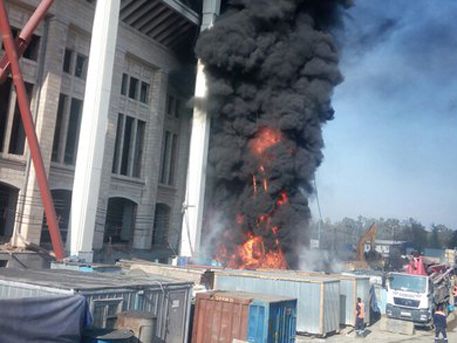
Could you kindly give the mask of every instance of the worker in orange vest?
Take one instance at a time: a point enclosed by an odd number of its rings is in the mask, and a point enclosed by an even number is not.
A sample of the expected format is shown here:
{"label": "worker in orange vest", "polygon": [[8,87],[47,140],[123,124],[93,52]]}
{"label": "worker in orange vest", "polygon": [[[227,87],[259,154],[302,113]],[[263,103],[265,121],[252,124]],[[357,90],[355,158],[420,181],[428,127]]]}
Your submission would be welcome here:
{"label": "worker in orange vest", "polygon": [[356,309],[356,319],[355,328],[357,336],[359,336],[363,335],[364,331],[364,323],[365,311],[364,304],[361,299],[360,297],[357,298]]}

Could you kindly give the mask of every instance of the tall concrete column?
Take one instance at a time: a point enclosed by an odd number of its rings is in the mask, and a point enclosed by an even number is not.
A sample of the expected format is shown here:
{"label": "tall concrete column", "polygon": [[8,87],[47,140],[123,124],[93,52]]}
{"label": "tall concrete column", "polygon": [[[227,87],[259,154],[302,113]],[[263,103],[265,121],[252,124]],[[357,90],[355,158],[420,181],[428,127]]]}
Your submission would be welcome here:
{"label": "tall concrete column", "polygon": [[[194,257],[198,256],[201,236],[206,178],[206,170],[210,129],[210,119],[204,106],[205,101],[197,101],[198,104],[203,104],[203,106],[196,106],[193,113],[187,181],[186,198],[183,206],[184,212],[182,225],[180,251],[180,256],[187,257]],[[212,26],[220,11],[220,0],[204,0],[203,7],[201,31],[208,29]],[[204,99],[207,95],[206,79],[204,73],[204,65],[199,61],[197,68],[195,95],[195,99]]]}
{"label": "tall concrete column", "polygon": [[95,228],[97,205],[98,201],[108,118],[112,81],[120,8],[120,0],[98,0],[96,5],[94,21],[92,32],[89,60],[81,125],[72,197],[71,218],[71,255],[87,261],[93,261],[93,240]]}

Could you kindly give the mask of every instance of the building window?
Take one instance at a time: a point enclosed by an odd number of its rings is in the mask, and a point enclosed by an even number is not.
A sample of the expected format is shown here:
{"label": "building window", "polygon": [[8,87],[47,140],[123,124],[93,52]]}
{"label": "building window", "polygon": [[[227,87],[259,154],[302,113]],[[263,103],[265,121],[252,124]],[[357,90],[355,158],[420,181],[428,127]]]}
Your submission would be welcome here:
{"label": "building window", "polygon": [[144,81],[142,81],[123,72],[122,76],[121,91],[121,95],[127,96],[131,99],[138,100],[145,104],[149,103],[150,84]]}
{"label": "building window", "polygon": [[154,223],[152,245],[155,246],[168,247],[168,234],[170,223],[170,216],[171,210],[169,206],[161,203],[157,203],[155,208]]}
{"label": "building window", "polygon": [[124,73],[122,75],[121,93],[121,95],[127,95],[128,81],[128,75]]}
{"label": "building window", "polygon": [[180,103],[179,99],[178,99],[174,96],[169,94],[168,96],[167,94],[166,110],[166,114],[174,117],[179,118],[179,113],[181,104]]}
{"label": "building window", "polygon": [[117,173],[117,167],[119,163],[119,158],[122,141],[124,122],[124,116],[123,114],[119,114],[118,116],[116,133],[115,146],[114,154],[113,159],[112,171],[113,173]]}
{"label": "building window", "polygon": [[87,74],[87,70],[88,58],[84,55],[79,53],[75,53],[72,49],[65,49],[63,65],[62,69],[65,72],[81,79],[85,79]]}
{"label": "building window", "polygon": [[64,57],[63,70],[63,71],[67,73],[71,73],[72,59],[73,55],[73,51],[69,49],[65,49]]}
{"label": "building window", "polygon": [[4,142],[6,133],[8,118],[8,114],[10,105],[11,95],[12,83],[11,79],[7,79],[4,83],[0,84],[0,151],[4,151]]}
{"label": "building window", "polygon": [[70,98],[62,93],[59,99],[58,110],[55,129],[52,155],[52,159],[54,162],[61,163],[68,165],[74,165],[76,161],[76,156],[79,138],[79,134],[82,110],[83,105],[83,101],[75,98]]}
{"label": "building window", "polygon": [[8,242],[13,233],[16,216],[16,211],[18,200],[18,196],[19,190],[7,184],[0,182],[0,243],[4,243]]}
{"label": "building window", "polygon": [[16,103],[14,114],[13,124],[11,130],[10,142],[9,147],[9,154],[20,155],[24,154],[25,140],[25,133],[20,112],[19,107]]}
{"label": "building window", "polygon": [[53,147],[52,153],[51,160],[57,162],[58,160],[59,153],[59,149],[62,132],[63,132],[62,127],[63,123],[62,123],[67,102],[67,96],[63,94],[60,94],[58,106],[58,110],[56,119],[56,123],[54,132]]}
{"label": "building window", "polygon": [[119,113],[118,117],[114,152],[112,169],[112,173],[137,178],[141,177],[142,163],[144,144],[145,128],[146,124],[144,121],[128,116]]}
{"label": "building window", "polygon": [[177,150],[178,136],[166,130],[164,137],[162,148],[162,153],[160,175],[160,183],[170,185],[174,185],[175,177],[176,164]]}
{"label": "building window", "polygon": [[133,135],[132,133],[134,120],[132,117],[126,116],[124,131],[124,140],[122,149],[121,164],[120,174],[122,175],[126,175],[127,177],[129,170],[129,160],[132,142]]}
{"label": "building window", "polygon": [[[0,151],[16,155],[23,155],[25,148],[25,132],[17,100],[13,110],[11,102],[16,98],[15,92],[13,94],[12,79],[7,79],[0,87]],[[25,82],[26,91],[29,101],[31,100],[33,89],[33,84]]]}
{"label": "building window", "polygon": [[129,94],[129,98],[133,99],[137,99],[138,87],[138,79],[134,78],[135,77],[130,77]]}
{"label": "building window", "polygon": [[[51,193],[53,199],[59,227],[63,243],[65,244],[68,236],[70,215],[71,203],[72,192],[67,190],[62,190],[52,190]],[[48,223],[46,219],[46,215],[44,213],[42,224],[42,230],[40,244],[46,247],[51,241],[49,231]]]}
{"label": "building window", "polygon": [[143,153],[144,138],[145,132],[145,122],[141,121],[137,121],[137,128],[136,133],[135,146],[133,164],[133,169],[132,173],[133,177],[135,177],[139,178],[141,175],[141,169]]}
{"label": "building window", "polygon": [[[37,61],[39,56],[39,52],[41,37],[34,34],[32,34],[32,37],[27,47],[22,56],[25,58],[30,60]],[[20,30],[16,28],[12,27],[12,33],[14,38],[16,39]],[[4,49],[3,41],[1,47],[3,51]]]}
{"label": "building window", "polygon": [[64,163],[70,165],[74,165],[76,160],[77,144],[78,146],[80,123],[81,119],[82,107],[82,101],[78,99],[72,98],[70,108],[68,127],[65,149],[64,158]]}
{"label": "building window", "polygon": [[150,88],[149,84],[145,82],[141,82],[141,88],[140,97],[140,101],[146,104],[148,103],[149,88]]}
{"label": "building window", "polygon": [[[17,155],[23,155],[25,146],[25,132],[22,121],[19,106],[17,102],[16,103],[14,113],[13,121],[12,125],[9,146],[9,153]],[[33,84],[25,82],[25,85],[28,99],[31,100],[33,89]]]}
{"label": "building window", "polygon": [[130,200],[123,198],[109,198],[108,203],[107,212],[105,225],[104,242],[118,244],[128,244],[132,241],[136,220],[137,204]]}
{"label": "building window", "polygon": [[84,79],[86,78],[87,68],[87,57],[83,55],[78,53],[76,59],[76,61],[74,75],[79,78]]}

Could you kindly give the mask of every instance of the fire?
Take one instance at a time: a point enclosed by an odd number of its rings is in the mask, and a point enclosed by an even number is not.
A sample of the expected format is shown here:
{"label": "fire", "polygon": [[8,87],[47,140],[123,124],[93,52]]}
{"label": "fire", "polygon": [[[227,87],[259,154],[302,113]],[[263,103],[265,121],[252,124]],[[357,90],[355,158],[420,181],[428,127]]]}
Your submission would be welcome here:
{"label": "fire", "polygon": [[277,206],[280,207],[288,203],[288,196],[286,192],[281,192],[279,197],[276,202]]}
{"label": "fire", "polygon": [[[285,255],[282,249],[279,235],[280,227],[271,225],[272,219],[277,209],[288,204],[289,200],[287,193],[282,190],[275,201],[276,207],[268,213],[257,214],[255,224],[251,224],[244,219],[246,214],[240,213],[236,215],[235,221],[240,231],[245,232],[245,238],[242,244],[232,247],[227,243],[230,239],[224,240],[219,246],[216,259],[224,265],[230,268],[243,269],[273,268],[278,269],[285,269],[288,267]],[[263,127],[257,133],[250,143],[251,152],[258,157],[258,167],[255,174],[252,175],[252,184],[253,198],[255,198],[260,191],[269,192],[268,161],[275,158],[267,153],[269,148],[279,143],[282,139],[282,135],[279,130],[267,127]],[[263,236],[254,234],[254,231],[264,233],[270,237],[272,242],[266,245]],[[255,229],[246,225],[256,225]]]}
{"label": "fire", "polygon": [[280,131],[269,127],[264,127],[259,130],[256,135],[255,138],[251,140],[251,150],[256,156],[260,156],[264,154],[267,149],[275,145],[281,141],[282,136]]}
{"label": "fire", "polygon": [[275,240],[276,247],[267,251],[262,237],[248,232],[245,242],[241,245],[236,247],[233,253],[229,254],[225,246],[221,245],[217,259],[225,264],[228,268],[245,269],[271,268],[280,269],[287,269],[287,264],[286,259],[282,250],[279,245],[279,240]]}

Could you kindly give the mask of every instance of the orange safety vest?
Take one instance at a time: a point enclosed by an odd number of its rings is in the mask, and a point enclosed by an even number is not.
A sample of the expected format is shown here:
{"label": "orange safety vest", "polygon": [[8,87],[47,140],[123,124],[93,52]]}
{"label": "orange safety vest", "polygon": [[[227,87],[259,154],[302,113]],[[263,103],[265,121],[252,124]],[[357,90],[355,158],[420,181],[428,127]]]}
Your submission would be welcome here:
{"label": "orange safety vest", "polygon": [[357,317],[361,319],[364,319],[364,313],[365,313],[364,309],[364,305],[361,301],[361,303],[357,303],[356,307],[357,306],[359,306],[358,316],[356,311],[356,313]]}

